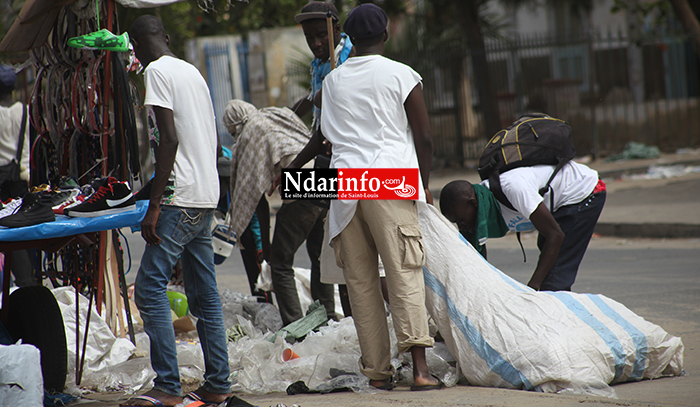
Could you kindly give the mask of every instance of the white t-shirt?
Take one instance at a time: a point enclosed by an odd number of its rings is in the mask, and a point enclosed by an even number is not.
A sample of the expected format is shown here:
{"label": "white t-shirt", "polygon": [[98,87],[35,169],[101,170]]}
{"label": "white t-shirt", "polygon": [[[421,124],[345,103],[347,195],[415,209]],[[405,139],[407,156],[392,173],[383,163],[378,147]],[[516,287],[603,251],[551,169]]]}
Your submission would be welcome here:
{"label": "white t-shirt", "polygon": [[[410,93],[422,81],[420,75],[408,66],[379,55],[370,55],[350,58],[326,77],[323,84],[321,127],[324,136],[332,143],[333,149],[331,168],[419,168],[412,131],[403,105]],[[338,235],[347,225],[354,215],[358,200],[333,200],[331,204],[328,220],[331,239]],[[425,193],[419,176],[419,200],[425,200]]]}
{"label": "white t-shirt", "polygon": [[[196,67],[182,60],[168,56],[163,56],[148,65],[145,70],[145,80],[146,90],[145,105],[150,107],[157,106],[173,111],[176,134],[179,144],[173,168],[161,204],[192,208],[216,208],[219,198],[219,181],[217,169],[217,134],[213,107],[206,82]],[[155,115],[149,112],[149,130],[151,141],[157,145],[160,139],[158,130],[155,125]]]}
{"label": "white t-shirt", "polygon": [[[17,102],[10,107],[0,106],[0,166],[8,164],[16,158],[22,119],[23,115],[23,103]],[[25,136],[20,165],[20,178],[29,182],[30,133],[29,113],[27,115],[25,129]]]}
{"label": "white t-shirt", "polygon": [[[501,188],[504,194],[517,211],[512,210],[499,203],[503,217],[510,230],[516,232],[530,231],[535,229],[530,220],[531,215],[542,201],[550,211],[554,212],[563,206],[580,203],[592,193],[598,181],[598,173],[587,166],[570,161],[562,167],[550,184],[550,189],[544,196],[540,196],[539,190],[544,187],[554,171],[555,165],[541,165],[512,169],[500,175]],[[552,191],[554,191],[554,208],[550,208],[550,199]],[[489,188],[489,180],[485,180],[481,184]]]}

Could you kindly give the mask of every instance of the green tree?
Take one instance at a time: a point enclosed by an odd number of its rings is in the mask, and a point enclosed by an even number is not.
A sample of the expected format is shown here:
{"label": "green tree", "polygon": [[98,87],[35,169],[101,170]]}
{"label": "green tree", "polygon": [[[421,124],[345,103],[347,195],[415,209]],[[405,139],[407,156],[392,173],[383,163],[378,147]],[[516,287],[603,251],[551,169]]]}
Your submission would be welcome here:
{"label": "green tree", "polygon": [[471,52],[474,75],[484,121],[485,137],[494,134],[501,128],[496,95],[491,83],[485,49],[484,35],[479,10],[489,0],[463,0],[459,1],[447,0],[427,0],[429,7],[426,14],[426,28],[437,41],[455,42],[460,43],[458,39],[464,39]]}

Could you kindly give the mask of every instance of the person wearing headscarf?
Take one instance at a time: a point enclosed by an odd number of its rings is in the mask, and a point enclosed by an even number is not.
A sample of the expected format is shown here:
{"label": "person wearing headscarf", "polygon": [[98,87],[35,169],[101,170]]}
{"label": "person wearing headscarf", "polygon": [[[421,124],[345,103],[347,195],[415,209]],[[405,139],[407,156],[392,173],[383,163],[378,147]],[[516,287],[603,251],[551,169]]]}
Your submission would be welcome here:
{"label": "person wearing headscarf", "polygon": [[[230,231],[240,237],[249,224],[265,192],[269,190],[275,177],[287,164],[293,160],[310,139],[312,133],[299,117],[289,108],[270,107],[258,109],[251,104],[241,100],[232,100],[227,103],[223,119],[225,125],[236,140],[232,148],[231,181]],[[305,316],[299,301],[293,267],[294,255],[305,240],[311,262],[311,295],[314,300],[318,299],[325,308],[329,318],[335,318],[334,286],[320,282],[320,256],[323,237],[323,223],[327,210],[307,200],[285,201],[276,214],[275,228],[269,255],[262,253],[270,262],[273,285],[283,323],[287,325]]]}

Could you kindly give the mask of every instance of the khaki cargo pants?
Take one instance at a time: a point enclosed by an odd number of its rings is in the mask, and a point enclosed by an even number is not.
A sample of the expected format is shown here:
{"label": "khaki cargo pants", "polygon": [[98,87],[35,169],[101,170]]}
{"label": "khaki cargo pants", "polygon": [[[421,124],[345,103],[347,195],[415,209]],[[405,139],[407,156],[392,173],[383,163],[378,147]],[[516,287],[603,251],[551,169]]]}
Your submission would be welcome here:
{"label": "khaki cargo pants", "polygon": [[383,380],[393,376],[394,370],[390,363],[391,355],[389,332],[378,272],[378,254],[381,256],[385,269],[393,322],[398,342],[398,352],[405,352],[413,346],[431,347],[434,343],[428,332],[428,322],[425,304],[425,289],[422,269],[425,257],[415,201],[403,200],[360,200],[353,218],[347,226],[332,242],[338,266],[343,269],[362,355],[360,365],[363,374],[373,380]]}

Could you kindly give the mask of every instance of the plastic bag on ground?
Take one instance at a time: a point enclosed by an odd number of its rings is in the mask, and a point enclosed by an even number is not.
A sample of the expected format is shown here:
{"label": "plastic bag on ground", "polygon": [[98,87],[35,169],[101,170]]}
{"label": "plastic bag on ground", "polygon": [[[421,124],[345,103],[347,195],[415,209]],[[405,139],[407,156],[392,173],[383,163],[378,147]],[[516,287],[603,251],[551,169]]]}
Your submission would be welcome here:
{"label": "plastic bag on ground", "polygon": [[682,374],[683,346],[681,339],[668,334],[662,328],[643,319],[618,302],[601,295],[560,292],[537,292],[507,276],[484,260],[433,206],[419,203],[419,217],[426,254],[424,277],[426,285],[426,303],[450,352],[457,360],[464,375],[471,385],[599,395],[616,397],[608,384]]}
{"label": "plastic bag on ground", "polygon": [[[116,338],[105,321],[97,312],[93,305],[91,313],[83,373],[85,379],[94,372],[120,364],[129,359],[136,349],[129,339],[123,338]],[[68,378],[67,383],[75,382],[76,360],[76,294],[74,288],[69,286],[57,288],[52,291],[60,308],[64,322],[66,335],[68,359]],[[89,300],[84,295],[79,295],[79,346],[82,356],[83,341],[85,333]]]}
{"label": "plastic bag on ground", "polygon": [[253,323],[256,328],[264,332],[270,331],[275,332],[282,328],[282,321],[278,310],[274,305],[267,303],[259,303],[255,297],[236,292],[229,289],[225,289],[220,292],[224,319],[224,324],[227,329],[232,327],[239,323],[238,316],[242,316]]}
{"label": "plastic bag on ground", "polygon": [[44,392],[39,349],[32,345],[26,344],[15,344],[13,345],[0,345],[0,381],[0,406],[16,406],[39,407],[43,406]]}

